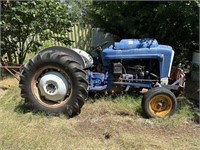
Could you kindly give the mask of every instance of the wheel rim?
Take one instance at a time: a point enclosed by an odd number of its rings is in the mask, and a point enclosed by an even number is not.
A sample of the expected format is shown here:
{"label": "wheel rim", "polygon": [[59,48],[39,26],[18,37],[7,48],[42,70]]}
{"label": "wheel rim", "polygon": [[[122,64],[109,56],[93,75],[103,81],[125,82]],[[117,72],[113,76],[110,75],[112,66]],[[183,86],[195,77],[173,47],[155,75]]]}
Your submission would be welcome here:
{"label": "wheel rim", "polygon": [[161,117],[168,115],[172,109],[172,105],[173,106],[171,98],[169,96],[162,94],[154,96],[150,101],[149,106],[149,108],[150,112],[155,116],[163,116]]}
{"label": "wheel rim", "polygon": [[62,74],[55,71],[51,71],[46,73],[38,80],[38,86],[41,96],[44,96],[46,100],[47,99],[53,101],[62,101],[65,97],[67,93],[68,89],[68,82]]}
{"label": "wheel rim", "polygon": [[63,70],[53,66],[47,66],[43,67],[36,72],[33,77],[31,83],[32,92],[35,98],[38,102],[44,106],[51,108],[55,108],[60,107],[66,104],[68,101],[71,95],[72,90],[71,89],[72,87],[71,80],[67,73]]}

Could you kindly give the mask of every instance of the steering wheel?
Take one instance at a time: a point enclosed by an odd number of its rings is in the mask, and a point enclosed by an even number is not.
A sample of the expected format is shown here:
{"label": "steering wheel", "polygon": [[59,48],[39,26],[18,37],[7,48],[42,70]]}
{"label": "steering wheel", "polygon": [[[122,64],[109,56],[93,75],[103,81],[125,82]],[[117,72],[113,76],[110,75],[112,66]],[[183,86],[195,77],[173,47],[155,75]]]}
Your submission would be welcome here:
{"label": "steering wheel", "polygon": [[108,41],[106,41],[102,43],[93,48],[91,51],[102,50],[102,46],[103,48],[107,43],[108,45]]}
{"label": "steering wheel", "polygon": [[103,51],[102,47],[104,47],[107,43],[108,45],[108,41],[106,41],[102,43],[97,45],[97,46],[90,49],[89,53],[92,57],[94,61],[94,66],[93,71],[102,72],[102,66],[101,53],[102,49]]}

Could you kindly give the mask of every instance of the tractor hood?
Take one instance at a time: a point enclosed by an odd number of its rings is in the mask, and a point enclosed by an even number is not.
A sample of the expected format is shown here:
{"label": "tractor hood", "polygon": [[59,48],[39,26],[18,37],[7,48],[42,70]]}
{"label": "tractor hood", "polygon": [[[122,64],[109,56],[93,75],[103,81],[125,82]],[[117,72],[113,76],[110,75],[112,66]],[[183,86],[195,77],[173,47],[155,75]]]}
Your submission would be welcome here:
{"label": "tractor hood", "polygon": [[124,39],[119,42],[115,42],[115,44],[110,46],[110,47],[103,50],[102,55],[104,65],[108,65],[106,64],[109,63],[110,60],[119,59],[158,59],[160,63],[160,77],[163,78],[169,77],[173,59],[174,55],[174,51],[173,51],[171,46],[158,44],[157,40],[153,39]]}
{"label": "tractor hood", "polygon": [[114,43],[114,47],[112,47],[116,50],[125,50],[139,48],[147,48],[158,47],[158,43],[157,40],[153,39],[124,39],[119,42],[116,42]]}

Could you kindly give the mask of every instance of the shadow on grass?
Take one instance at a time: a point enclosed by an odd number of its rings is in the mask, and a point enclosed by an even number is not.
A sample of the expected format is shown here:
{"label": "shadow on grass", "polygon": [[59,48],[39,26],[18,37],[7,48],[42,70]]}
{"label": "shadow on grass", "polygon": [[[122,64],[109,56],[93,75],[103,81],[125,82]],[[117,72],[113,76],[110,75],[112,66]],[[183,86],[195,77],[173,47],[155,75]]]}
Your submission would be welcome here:
{"label": "shadow on grass", "polygon": [[105,92],[101,92],[97,91],[99,92],[90,92],[88,93],[88,97],[91,101],[96,102],[94,101],[101,100],[103,98],[107,99],[108,98],[112,100],[116,100],[118,97],[123,96],[129,96],[133,98],[133,99],[137,99],[143,95],[143,94],[138,91],[134,91],[128,92],[130,91],[126,92],[117,93]]}
{"label": "shadow on grass", "polygon": [[188,75],[186,79],[186,83],[185,88],[183,95],[184,99],[185,97],[184,102],[188,105],[189,105],[191,110],[193,114],[193,118],[195,123],[200,124],[200,108],[199,110],[200,106],[199,104],[200,102],[199,98],[200,94],[200,88],[199,84],[200,82],[196,81],[194,81],[192,80],[190,75]]}
{"label": "shadow on grass", "polygon": [[26,104],[22,102],[20,104],[15,107],[14,111],[18,113],[24,114],[28,113],[33,112],[31,108],[31,107]]}
{"label": "shadow on grass", "polygon": [[66,113],[64,114],[63,112],[62,114],[56,113],[52,113],[42,112],[35,109],[29,104],[23,102],[23,99],[20,104],[15,107],[14,111],[20,114],[24,114],[31,113],[34,115],[46,116],[61,117],[59,116],[63,115],[68,119],[69,119],[78,115],[78,113],[73,113],[70,118]]}
{"label": "shadow on grass", "polygon": [[182,115],[182,116],[189,117],[192,119],[190,120],[197,124],[200,124],[200,111],[198,107],[190,103],[186,97],[183,98],[178,100],[178,102],[177,109],[175,113],[178,113]]}
{"label": "shadow on grass", "polygon": [[[134,105],[134,101],[136,102],[136,106],[133,106],[134,107],[133,110],[133,114],[132,114],[125,112],[117,112],[117,115],[124,116],[134,116],[132,115],[140,116],[144,118],[146,118],[148,117],[144,115],[141,104],[141,97],[144,95],[138,91],[133,91],[133,90],[129,92],[117,93],[113,93],[97,92],[89,92],[89,97],[88,95],[89,101],[89,102],[94,103],[97,101],[106,100],[104,101],[109,101],[115,103],[119,102],[121,101],[120,98],[124,99],[122,100],[122,104],[124,101],[126,104],[126,100],[129,101],[130,104],[130,100],[133,101],[133,105]],[[140,105],[138,108],[138,104]]]}

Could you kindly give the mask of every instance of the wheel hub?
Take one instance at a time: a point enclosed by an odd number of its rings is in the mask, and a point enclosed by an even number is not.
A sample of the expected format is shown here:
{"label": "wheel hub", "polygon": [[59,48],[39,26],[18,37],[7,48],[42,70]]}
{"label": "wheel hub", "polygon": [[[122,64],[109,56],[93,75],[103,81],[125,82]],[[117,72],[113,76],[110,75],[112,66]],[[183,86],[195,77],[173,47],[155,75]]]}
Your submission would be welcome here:
{"label": "wheel hub", "polygon": [[164,106],[162,102],[158,102],[156,106],[157,111],[158,110],[162,109],[163,105]]}
{"label": "wheel hub", "polygon": [[156,95],[155,98],[154,96],[150,102],[150,106],[149,107],[152,114],[159,116],[164,116],[169,113],[172,108],[172,102],[170,98],[171,97],[169,97],[165,95]]}
{"label": "wheel hub", "polygon": [[55,71],[51,71],[46,73],[39,79],[38,86],[39,90],[41,95],[45,97],[46,100],[55,101],[59,101],[64,100],[67,94],[69,89],[69,85],[67,79],[60,73]]}
{"label": "wheel hub", "polygon": [[48,84],[46,87],[47,92],[50,93],[54,93],[56,90],[56,86],[55,85],[51,83],[52,84]]}

